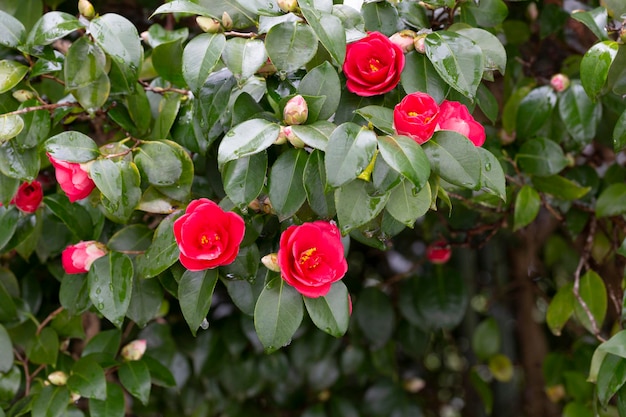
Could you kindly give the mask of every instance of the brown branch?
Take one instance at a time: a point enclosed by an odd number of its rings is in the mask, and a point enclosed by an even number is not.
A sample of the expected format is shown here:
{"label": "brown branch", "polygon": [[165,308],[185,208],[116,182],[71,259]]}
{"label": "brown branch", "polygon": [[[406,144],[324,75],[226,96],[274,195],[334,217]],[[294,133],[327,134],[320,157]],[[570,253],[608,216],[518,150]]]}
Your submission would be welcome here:
{"label": "brown branch", "polygon": [[573,292],[576,299],[584,310],[586,315],[589,320],[594,336],[601,342],[607,341],[600,334],[600,330],[594,316],[593,315],[587,304],[582,298],[580,294],[580,285],[581,273],[584,266],[588,264],[589,259],[597,226],[597,219],[592,216],[590,223],[588,234],[586,239],[580,259],[574,274],[574,283]]}
{"label": "brown branch", "polygon": [[49,314],[41,323],[37,328],[36,333],[37,337],[39,335],[45,326],[64,310],[64,309],[63,305]]}
{"label": "brown branch", "polygon": [[171,87],[154,87],[150,86],[147,82],[140,81],[140,82],[144,88],[144,90],[153,92],[159,94],[164,94],[168,92],[172,92],[177,93],[183,95],[188,95],[190,91],[188,90]]}
{"label": "brown branch", "polygon": [[252,32],[246,33],[233,31],[224,32],[225,37],[226,36],[232,36],[236,37],[249,38],[253,39],[259,36],[257,33]]}
{"label": "brown branch", "polygon": [[64,86],[66,85],[64,81],[60,79],[59,78],[49,74],[41,74],[40,77],[50,79]]}
{"label": "brown branch", "polygon": [[48,111],[63,107],[80,107],[79,103],[73,102],[65,102],[61,103],[54,103],[28,107],[17,110],[3,114],[2,116],[17,115],[23,114],[35,111],[42,110],[48,110]]}

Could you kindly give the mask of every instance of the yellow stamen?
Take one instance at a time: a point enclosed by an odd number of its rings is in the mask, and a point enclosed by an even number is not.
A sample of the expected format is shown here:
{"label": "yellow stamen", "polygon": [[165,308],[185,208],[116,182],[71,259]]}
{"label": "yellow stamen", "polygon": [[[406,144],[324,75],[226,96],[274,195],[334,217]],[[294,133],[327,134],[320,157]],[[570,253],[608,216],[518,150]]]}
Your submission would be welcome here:
{"label": "yellow stamen", "polygon": [[413,111],[412,111],[408,112],[408,114],[409,116],[414,117],[418,116],[418,113]]}
{"label": "yellow stamen", "polygon": [[202,235],[201,240],[200,238],[200,243],[203,245],[207,245],[205,244],[209,243],[209,241],[207,237],[205,236],[207,235]]}

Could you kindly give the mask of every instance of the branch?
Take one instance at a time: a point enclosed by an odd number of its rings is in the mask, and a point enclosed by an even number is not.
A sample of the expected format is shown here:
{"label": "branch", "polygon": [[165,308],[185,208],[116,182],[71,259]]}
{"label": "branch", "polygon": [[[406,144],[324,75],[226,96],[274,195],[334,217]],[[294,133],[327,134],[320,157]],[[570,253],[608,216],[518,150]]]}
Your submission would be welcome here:
{"label": "branch", "polygon": [[188,90],[171,87],[153,87],[148,84],[148,83],[141,81],[140,82],[146,91],[150,91],[159,94],[164,94],[168,92],[172,92],[177,93],[183,95],[189,95],[190,91]]}
{"label": "branch", "polygon": [[79,103],[75,102],[62,102],[64,103],[43,104],[45,105],[33,106],[24,108],[3,114],[2,116],[17,115],[23,114],[35,111],[42,110],[48,110],[48,111],[63,107],[80,107]]}
{"label": "branch", "polygon": [[64,310],[64,309],[63,305],[52,312],[41,322],[37,328],[36,333],[37,337],[39,335],[45,326]]}

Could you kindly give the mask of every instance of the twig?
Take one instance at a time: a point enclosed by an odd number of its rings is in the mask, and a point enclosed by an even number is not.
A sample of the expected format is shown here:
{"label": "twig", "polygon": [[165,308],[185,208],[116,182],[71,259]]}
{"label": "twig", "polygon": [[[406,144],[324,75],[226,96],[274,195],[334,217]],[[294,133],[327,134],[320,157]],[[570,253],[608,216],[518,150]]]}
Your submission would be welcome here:
{"label": "twig", "polygon": [[257,33],[252,32],[246,33],[233,31],[224,32],[225,37],[226,36],[232,36],[246,38],[251,38],[253,39],[259,36]]}
{"label": "twig", "polygon": [[573,292],[577,300],[585,312],[590,323],[593,334],[601,343],[607,340],[600,335],[600,330],[594,316],[593,315],[587,304],[582,298],[580,294],[580,282],[582,269],[587,263],[590,256],[597,225],[597,218],[591,217],[590,224],[588,233],[582,253],[574,275],[574,281]]}
{"label": "twig", "polygon": [[188,95],[190,91],[188,90],[171,87],[153,87],[148,84],[148,83],[140,81],[140,82],[144,88],[144,90],[153,92],[159,94],[164,94],[168,92],[172,92],[177,93],[183,95]]}
{"label": "twig", "polygon": [[64,310],[64,306],[61,306],[55,310],[48,315],[38,326],[36,331],[36,335],[38,336],[46,325],[51,321],[59,314]]}
{"label": "twig", "polygon": [[3,114],[2,116],[17,115],[23,114],[35,111],[42,110],[52,110],[63,107],[80,107],[79,103],[73,102],[64,102],[62,103],[54,103],[28,107],[17,110]]}

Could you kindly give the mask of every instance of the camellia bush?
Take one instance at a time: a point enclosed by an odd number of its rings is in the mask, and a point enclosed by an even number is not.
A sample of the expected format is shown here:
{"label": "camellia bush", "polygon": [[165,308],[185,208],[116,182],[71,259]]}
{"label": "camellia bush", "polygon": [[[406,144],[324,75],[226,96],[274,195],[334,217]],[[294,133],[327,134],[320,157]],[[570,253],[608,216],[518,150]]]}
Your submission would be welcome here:
{"label": "camellia bush", "polygon": [[281,416],[326,417],[439,416],[626,416],[626,349],[624,281],[626,255],[626,4],[621,0],[576,2],[574,11],[568,1],[379,0],[345,3],[340,0],[157,0],[127,1],[0,0],[0,416]]}

